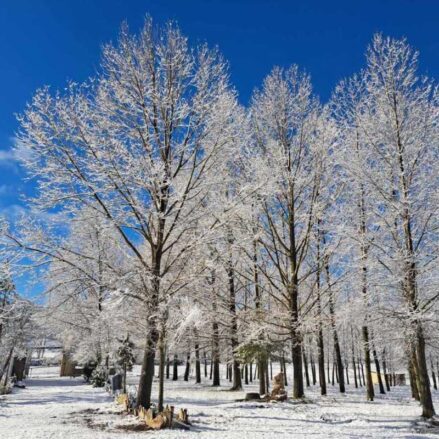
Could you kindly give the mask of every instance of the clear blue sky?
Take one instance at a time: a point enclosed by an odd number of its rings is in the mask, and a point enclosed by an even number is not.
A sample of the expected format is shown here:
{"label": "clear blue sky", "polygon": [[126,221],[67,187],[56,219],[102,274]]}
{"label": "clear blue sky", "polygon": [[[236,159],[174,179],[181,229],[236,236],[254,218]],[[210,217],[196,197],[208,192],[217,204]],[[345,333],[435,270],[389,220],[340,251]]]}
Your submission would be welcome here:
{"label": "clear blue sky", "polygon": [[260,85],[263,78],[274,65],[299,64],[311,74],[316,92],[325,100],[338,80],[357,71],[363,66],[365,49],[373,34],[378,31],[395,37],[406,36],[412,44],[421,51],[421,69],[435,78],[439,78],[439,0],[363,0],[291,1],[285,0],[204,0],[0,0],[0,50],[2,58],[0,73],[0,213],[14,214],[18,209],[20,192],[31,190],[32,186],[21,183],[22,171],[11,161],[9,152],[17,126],[14,113],[21,112],[37,87],[48,84],[56,88],[62,88],[68,78],[80,82],[94,73],[99,62],[101,44],[115,39],[121,22],[126,18],[134,32],[142,25],[145,14],[150,13],[158,24],[171,19],[176,20],[192,43],[203,42],[218,46],[230,62],[232,78],[243,103],[247,102],[253,88]]}

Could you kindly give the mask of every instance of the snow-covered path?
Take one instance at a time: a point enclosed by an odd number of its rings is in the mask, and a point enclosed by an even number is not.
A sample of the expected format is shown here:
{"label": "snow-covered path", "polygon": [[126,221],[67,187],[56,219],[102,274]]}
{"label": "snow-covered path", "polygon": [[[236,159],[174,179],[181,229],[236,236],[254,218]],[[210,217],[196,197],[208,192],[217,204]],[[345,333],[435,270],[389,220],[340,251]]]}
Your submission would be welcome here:
{"label": "snow-covered path", "polygon": [[437,438],[439,430],[429,428],[416,417],[420,412],[418,405],[407,398],[408,387],[394,388],[391,393],[373,403],[364,402],[363,392],[351,389],[346,396],[340,396],[332,387],[327,398],[321,398],[313,391],[309,392],[308,403],[261,404],[236,402],[243,394],[180,381],[167,383],[167,402],[179,407],[187,407],[194,426],[190,432],[175,431],[143,432],[125,431],[121,426],[136,423],[134,417],[117,414],[118,409],[103,390],[83,384],[82,379],[59,378],[57,368],[38,368],[27,382],[27,389],[15,390],[13,394],[0,398],[0,439],[117,439],[154,437],[172,439],[247,439],[274,438],[278,439],[311,437],[316,438]]}
{"label": "snow-covered path", "polygon": [[0,439],[19,439],[23,438],[32,439],[78,438],[87,437],[89,433],[87,427],[77,422],[84,410],[88,411],[100,408],[110,402],[111,398],[100,389],[95,389],[85,384],[81,378],[59,378],[57,368],[40,368],[26,382],[26,389],[14,389],[14,394],[3,396],[0,400]]}

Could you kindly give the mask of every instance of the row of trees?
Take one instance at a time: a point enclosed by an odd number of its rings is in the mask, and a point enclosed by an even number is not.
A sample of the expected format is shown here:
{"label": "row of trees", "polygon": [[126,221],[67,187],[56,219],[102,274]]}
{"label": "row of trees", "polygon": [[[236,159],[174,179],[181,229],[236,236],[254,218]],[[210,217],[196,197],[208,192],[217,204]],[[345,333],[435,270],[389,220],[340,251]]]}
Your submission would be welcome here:
{"label": "row of trees", "polygon": [[70,83],[64,92],[51,93],[49,88],[40,89],[21,117],[18,147],[26,170],[39,186],[31,204],[47,214],[25,219],[3,232],[2,251],[32,258],[37,267],[47,266],[44,277],[48,299],[43,315],[56,335],[83,360],[89,357],[108,364],[117,347],[117,336],[128,333],[145,348],[136,404],[150,407],[155,358],[159,359],[159,406],[162,402],[167,355],[174,353],[196,356],[196,381],[200,380],[200,358],[207,352],[212,362],[213,385],[219,385],[219,361],[230,363],[234,389],[241,388],[241,364],[257,363],[261,393],[266,393],[268,357],[293,362],[293,398],[303,398],[308,358],[317,367],[322,394],[326,394],[325,359],[333,358],[341,391],[345,391],[344,370],[364,361],[367,399],[374,399],[370,363],[380,358],[389,371],[403,360],[408,364],[414,395],[421,401],[424,417],[434,416],[426,358],[436,353],[435,339],[438,286],[438,91],[434,82],[417,74],[418,55],[405,41],[375,36],[368,50],[365,70],[338,85],[326,106],[313,94],[310,77],[296,66],[274,69],[255,92],[247,109],[239,104],[222,55],[203,46],[193,49],[173,23],[158,30],[148,17],[141,32],[133,37],[123,25],[118,44],[104,46],[101,69],[95,78],[82,84]]}

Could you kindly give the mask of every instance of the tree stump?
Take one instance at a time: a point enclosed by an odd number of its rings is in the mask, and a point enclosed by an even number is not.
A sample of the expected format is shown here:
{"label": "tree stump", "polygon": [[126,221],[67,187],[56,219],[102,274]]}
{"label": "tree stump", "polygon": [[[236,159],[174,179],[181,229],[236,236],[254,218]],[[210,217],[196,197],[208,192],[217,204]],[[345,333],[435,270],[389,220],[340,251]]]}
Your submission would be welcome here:
{"label": "tree stump", "polygon": [[280,374],[279,372],[273,379],[273,387],[270,395],[270,399],[276,401],[284,401],[288,398],[287,393],[285,389],[284,382],[284,375],[281,371]]}
{"label": "tree stump", "polygon": [[116,396],[116,403],[119,405],[123,405],[125,411],[129,411],[131,407],[130,408],[130,403],[128,395],[123,393]]}
{"label": "tree stump", "polygon": [[174,413],[174,406],[166,406],[164,410],[155,416],[152,409],[147,410],[140,408],[139,411],[139,416],[146,424],[146,425],[155,430],[166,428],[170,428],[175,426]]}
{"label": "tree stump", "polygon": [[188,417],[188,414],[187,409],[180,409],[180,410],[177,416],[177,420],[184,423],[185,424],[190,424]]}
{"label": "tree stump", "polygon": [[248,392],[250,393],[246,393],[245,397],[245,401],[259,401],[261,398],[260,394],[256,392]]}

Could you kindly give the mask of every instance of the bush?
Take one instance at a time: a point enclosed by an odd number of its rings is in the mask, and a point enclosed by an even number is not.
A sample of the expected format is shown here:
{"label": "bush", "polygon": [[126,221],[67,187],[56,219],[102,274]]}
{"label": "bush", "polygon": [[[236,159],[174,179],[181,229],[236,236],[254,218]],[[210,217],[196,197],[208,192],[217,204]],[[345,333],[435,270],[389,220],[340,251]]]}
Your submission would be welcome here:
{"label": "bush", "polygon": [[83,375],[84,379],[87,383],[90,382],[90,379],[94,370],[96,369],[97,364],[93,362],[89,362],[85,364],[83,368]]}
{"label": "bush", "polygon": [[104,366],[97,366],[93,371],[90,378],[90,382],[93,386],[94,387],[103,387],[106,385],[107,377],[107,371]]}

